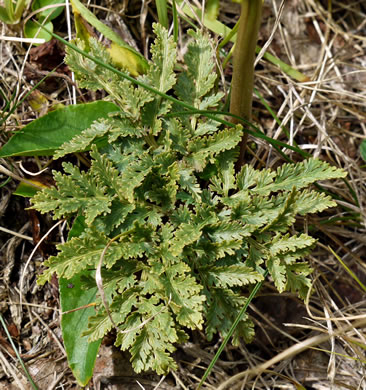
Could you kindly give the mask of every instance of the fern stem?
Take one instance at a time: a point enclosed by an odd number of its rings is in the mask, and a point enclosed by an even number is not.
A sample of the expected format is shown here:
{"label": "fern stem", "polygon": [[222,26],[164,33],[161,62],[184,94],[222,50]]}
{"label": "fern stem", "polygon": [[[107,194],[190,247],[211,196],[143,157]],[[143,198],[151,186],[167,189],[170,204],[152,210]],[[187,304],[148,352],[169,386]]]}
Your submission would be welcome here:
{"label": "fern stem", "polygon": [[[231,89],[231,93],[230,112],[249,121],[251,120],[252,100],[254,81],[254,62],[256,45],[261,18],[262,4],[262,0],[242,0],[240,21],[236,45],[234,53],[233,70],[233,75]],[[241,141],[239,157],[237,163],[237,167],[240,168],[244,161],[244,156],[248,134],[245,132]],[[233,123],[237,123],[235,119]]]}

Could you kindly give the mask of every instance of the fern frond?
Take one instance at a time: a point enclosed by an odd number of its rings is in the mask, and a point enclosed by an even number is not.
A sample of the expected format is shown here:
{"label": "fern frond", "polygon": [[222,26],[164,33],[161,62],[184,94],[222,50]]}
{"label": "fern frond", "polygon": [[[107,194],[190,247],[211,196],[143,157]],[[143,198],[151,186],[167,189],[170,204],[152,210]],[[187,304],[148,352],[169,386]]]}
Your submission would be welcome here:
{"label": "fern frond", "polygon": [[[58,246],[59,252],[57,256],[52,256],[44,263],[49,268],[38,278],[38,283],[42,284],[51,279],[53,273],[56,273],[59,278],[64,278],[69,279],[74,275],[79,273],[83,270],[89,268],[95,269],[101,255],[109,240],[104,234],[93,229],[85,231],[80,237],[76,237],[63,244]],[[115,243],[111,244],[103,259],[104,263],[110,267],[118,260],[123,257],[124,250],[122,246]]]}
{"label": "fern frond", "polygon": [[120,201],[125,202],[126,200],[123,190],[123,181],[119,172],[113,165],[111,161],[104,155],[100,154],[95,146],[93,146],[90,155],[93,159],[90,171],[101,186],[106,187],[108,192],[112,191],[112,195],[117,194]]}
{"label": "fern frond", "polygon": [[176,61],[176,45],[172,36],[169,37],[167,30],[157,23],[153,23],[153,30],[156,35],[154,43],[151,47],[152,60],[149,66],[148,72],[144,78],[152,86],[161,92],[165,93],[173,87],[176,81],[174,70],[174,68]]}
{"label": "fern frond", "polygon": [[267,194],[270,192],[274,192],[286,190],[289,191],[293,188],[301,189],[316,181],[329,179],[342,178],[346,176],[345,172],[329,165],[329,164],[321,160],[312,158],[296,164],[285,164],[278,168],[276,174],[273,184],[269,184],[261,188],[254,189],[255,192],[261,194]]}
{"label": "fern frond", "polygon": [[182,252],[185,246],[187,246],[198,240],[202,233],[198,227],[190,224],[181,224],[175,233],[173,238],[170,243],[170,249],[171,253],[175,256],[179,256]]}
{"label": "fern frond", "polygon": [[216,75],[214,71],[213,52],[210,40],[199,31],[188,30],[188,34],[194,39],[188,46],[188,50],[184,57],[185,62],[187,67],[187,71],[180,74],[175,90],[177,95],[181,100],[189,103],[195,107],[201,109],[200,104],[201,100],[213,87],[216,79]]}
{"label": "fern frond", "polygon": [[[267,187],[271,185],[275,176],[275,172],[268,169],[256,170],[250,165],[244,165],[241,170],[237,175],[237,185],[239,190],[243,191],[248,190],[252,190],[257,191]],[[262,191],[261,194],[266,195],[270,193],[270,191]]]}
{"label": "fern frond", "polygon": [[297,249],[308,248],[312,246],[316,241],[315,239],[305,234],[301,234],[297,236],[290,236],[289,234],[283,235],[277,234],[273,239],[268,247],[267,247],[272,256],[276,256],[278,254],[282,252],[296,251]]}
{"label": "fern frond", "polygon": [[55,219],[68,216],[74,213],[80,213],[85,216],[86,224],[91,224],[97,216],[111,212],[112,197],[107,194],[104,187],[98,186],[91,174],[82,172],[75,166],[69,163],[63,163],[63,168],[68,175],[63,175],[58,172],[53,172],[57,188],[53,187],[37,193],[32,199],[32,207],[43,213],[53,211]]}
{"label": "fern frond", "polygon": [[244,225],[238,222],[234,222],[225,221],[210,225],[203,230],[207,233],[210,238],[213,242],[217,242],[219,243],[225,241],[236,240],[240,240],[244,237],[250,235],[250,231],[249,233]]}
{"label": "fern frond", "polygon": [[189,157],[185,158],[189,165],[198,170],[202,170],[207,162],[207,158],[212,158],[216,155],[225,151],[235,148],[239,143],[243,133],[242,126],[239,125],[234,128],[221,130],[211,135],[208,135],[204,137],[196,137],[188,143],[187,148],[190,153]]}
{"label": "fern frond", "polygon": [[[235,293],[230,289],[218,288],[211,288],[208,290],[204,290],[207,297],[207,309],[206,314],[207,318],[206,325],[206,334],[208,340],[212,340],[214,334],[219,333],[224,337],[227,335],[234,319],[235,319],[239,312],[241,307],[245,304],[246,298],[243,297]],[[242,326],[237,327],[234,334],[234,337],[237,341],[242,336],[246,342],[250,342],[254,335],[253,325],[245,313],[240,323]]]}
{"label": "fern frond", "polygon": [[267,231],[271,229],[275,231],[282,232],[286,231],[295,221],[296,203],[298,196],[295,186],[290,193],[286,195],[284,199],[281,199],[275,210],[277,215],[273,218],[269,224],[262,228],[261,232]]}
{"label": "fern frond", "polygon": [[211,180],[212,185],[210,186],[211,190],[220,194],[224,196],[224,197],[228,197],[230,189],[236,189],[235,182],[235,173],[234,164],[238,155],[236,148],[226,151],[222,153],[217,157],[216,162],[218,173]]}
{"label": "fern frond", "polygon": [[[157,96],[73,51],[68,51],[67,61],[79,80],[79,86],[94,90],[103,89],[121,110],[104,119],[96,121],[80,135],[63,145],[55,156],[60,157],[68,153],[90,150],[91,166],[86,173],[71,164],[63,164],[65,174],[54,173],[55,187],[45,189],[33,197],[33,207],[43,212],[53,211],[55,218],[82,216],[85,221],[83,234],[58,246],[58,255],[50,257],[38,282],[45,283],[54,273],[66,279],[82,272],[84,288],[95,287],[95,270],[103,253],[101,272],[109,313],[97,296],[96,314],[89,319],[89,326],[85,333],[91,341],[99,340],[113,328],[117,328],[117,345],[130,352],[132,365],[137,372],[151,369],[162,374],[178,367],[171,356],[176,343],[188,340],[187,330],[204,329],[209,340],[218,332],[225,338],[254,285],[263,280],[262,274],[267,269],[278,291],[292,291],[304,298],[310,285],[308,277],[312,269],[303,260],[316,241],[305,234],[291,234],[296,216],[325,210],[336,204],[330,197],[304,188],[317,181],[344,177],[345,173],[321,161],[312,159],[296,164],[285,164],[276,170],[266,169],[257,170],[246,164],[237,174],[234,169],[243,132],[242,127],[224,128],[221,123],[194,112],[179,113],[180,108],[161,96]],[[207,110],[218,107],[223,94],[215,91],[215,50],[208,37],[200,32],[189,32],[191,37],[182,70],[176,80],[176,49],[174,41],[161,26],[155,25],[156,41],[152,48],[152,60],[147,73],[138,80],[163,93],[167,93],[196,108]],[[249,342],[253,336],[253,324],[245,314],[233,334],[233,343],[238,344],[241,338]],[[103,62],[110,63],[109,54],[98,41],[90,39],[90,54]]]}
{"label": "fern frond", "polygon": [[81,134],[76,136],[69,141],[64,143],[54,154],[54,159],[57,159],[66,155],[70,153],[81,152],[87,150],[90,146],[96,139],[104,136],[111,128],[111,124],[108,120],[102,119],[93,122],[93,124],[87,129],[81,132]]}
{"label": "fern frond", "polygon": [[328,208],[335,207],[337,204],[332,198],[324,193],[320,193],[315,191],[304,190],[300,192],[296,205],[297,213],[301,215],[305,215],[310,213],[314,213],[323,211]]}
{"label": "fern frond", "polygon": [[274,257],[270,257],[267,261],[266,264],[270,275],[273,279],[273,281],[278,291],[281,293],[285,291],[287,279],[286,281],[286,269],[285,265],[281,264],[281,262],[279,258]]}
{"label": "fern frond", "polygon": [[197,179],[194,175],[192,170],[188,169],[180,169],[178,173],[179,173],[179,182],[182,188],[187,190],[193,197],[197,202],[201,202],[201,193],[202,191],[197,181]]}
{"label": "fern frond", "polygon": [[255,271],[250,267],[246,266],[243,264],[235,264],[235,265],[216,267],[211,267],[208,272],[209,277],[208,279],[210,284],[214,285],[216,287],[220,287],[225,288],[237,286],[242,286],[250,284],[254,284],[258,282],[263,280],[263,276],[256,271]]}
{"label": "fern frond", "polygon": [[189,275],[190,268],[183,263],[179,263],[169,267],[166,269],[165,274],[160,276],[160,280],[164,287],[165,296],[169,297],[171,310],[175,313],[177,322],[181,325],[193,329],[202,329],[203,320],[203,304],[206,298],[201,293],[202,288],[193,277]]}
{"label": "fern frond", "polygon": [[[131,353],[131,362],[134,369],[137,373],[151,369],[155,370],[159,374],[167,373],[170,369],[176,369],[176,364],[174,360],[169,354],[175,350],[173,344],[178,341],[178,337],[175,328],[171,315],[165,310],[164,306],[156,304],[156,300],[152,299],[146,301],[138,307],[138,312],[132,313],[120,327],[123,332],[118,333],[115,345],[120,346],[122,350],[130,349]],[[144,320],[144,326],[140,326]]]}

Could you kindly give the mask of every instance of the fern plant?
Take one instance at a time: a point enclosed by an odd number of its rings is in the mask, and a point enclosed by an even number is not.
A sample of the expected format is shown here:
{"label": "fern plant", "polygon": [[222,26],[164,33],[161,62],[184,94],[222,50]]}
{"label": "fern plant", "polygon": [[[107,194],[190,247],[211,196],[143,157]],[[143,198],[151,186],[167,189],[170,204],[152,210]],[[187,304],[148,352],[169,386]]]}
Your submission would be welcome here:
{"label": "fern plant", "polygon": [[[262,278],[266,269],[279,292],[292,291],[304,298],[309,287],[310,268],[304,257],[314,245],[315,239],[305,234],[291,234],[296,216],[321,211],[336,204],[330,197],[307,188],[311,183],[320,180],[343,177],[344,172],[314,158],[294,165],[286,164],[274,171],[268,169],[256,170],[246,164],[237,173],[234,168],[242,135],[242,127],[224,128],[220,123],[197,114],[180,115],[174,104],[128,81],[73,51],[67,53],[67,62],[75,73],[81,87],[93,90],[104,89],[121,109],[106,119],[97,121],[80,135],[62,146],[56,153],[55,159],[70,153],[90,150],[91,166],[87,172],[69,163],[63,163],[64,173],[54,172],[55,187],[45,189],[33,198],[33,207],[43,213],[53,212],[54,218],[66,218],[71,222],[77,216],[84,217],[86,228],[82,234],[58,246],[59,253],[46,261],[47,268],[39,278],[40,284],[48,281],[55,272],[59,278],[69,278],[80,273],[90,275],[84,280],[85,286],[96,285],[95,276],[100,268],[103,289],[96,306],[96,314],[90,318],[86,333],[91,341],[100,339],[113,328],[117,328],[116,345],[130,351],[132,364],[136,372],[151,369],[162,374],[177,367],[172,354],[178,344],[188,340],[190,330],[204,329],[209,341],[217,333],[224,337],[246,300],[246,293]],[[139,79],[163,93],[168,92],[199,110],[216,110],[224,94],[215,91],[214,53],[209,38],[200,32],[190,31],[191,42],[186,53],[184,72],[175,74],[176,45],[163,27],[155,25],[156,40],[152,48],[152,60],[147,73]],[[245,315],[234,333],[233,343],[238,344],[241,337],[247,342],[254,337],[253,324]],[[107,63],[111,60],[96,40],[90,40],[91,55]]]}

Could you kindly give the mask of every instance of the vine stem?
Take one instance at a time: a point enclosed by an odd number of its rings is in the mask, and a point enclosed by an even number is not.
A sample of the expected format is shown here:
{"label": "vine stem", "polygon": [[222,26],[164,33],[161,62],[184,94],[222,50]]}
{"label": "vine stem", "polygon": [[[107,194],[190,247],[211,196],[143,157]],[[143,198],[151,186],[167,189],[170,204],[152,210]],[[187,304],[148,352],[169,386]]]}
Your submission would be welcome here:
{"label": "vine stem", "polygon": [[[231,91],[230,112],[251,122],[252,106],[252,99],[254,84],[254,62],[257,39],[260,26],[263,0],[242,0],[241,7],[241,13],[233,62],[233,75],[231,85]],[[237,170],[243,165],[248,133],[244,132],[241,140],[239,157],[237,163]],[[232,119],[233,123],[237,123],[236,119]]]}

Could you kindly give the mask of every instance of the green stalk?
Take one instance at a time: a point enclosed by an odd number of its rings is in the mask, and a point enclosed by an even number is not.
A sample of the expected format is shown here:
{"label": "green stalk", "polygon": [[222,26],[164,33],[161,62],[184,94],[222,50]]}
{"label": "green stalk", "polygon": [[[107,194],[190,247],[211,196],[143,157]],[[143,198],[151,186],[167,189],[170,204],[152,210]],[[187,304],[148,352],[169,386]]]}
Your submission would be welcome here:
{"label": "green stalk", "polygon": [[0,322],[2,326],[15,353],[20,364],[23,369],[28,380],[31,386],[34,390],[39,390],[37,386],[33,380],[22,359],[20,355],[16,346],[15,345],[6,325],[6,324],[0,312]]}
{"label": "green stalk", "polygon": [[[244,314],[246,313],[247,309],[261,287],[263,282],[261,281],[256,284],[250,294],[248,298],[243,307],[230,328],[224,340],[221,344],[214,357],[210,363],[203,376],[202,377],[200,382],[197,388],[199,390],[208,377],[213,368],[220,356],[228,342],[232,336],[236,328],[242,319]],[[263,271],[258,267],[258,271],[263,274],[263,280],[268,276],[268,270]]]}
{"label": "green stalk", "polygon": [[156,6],[158,15],[159,23],[167,29],[169,29],[169,25],[167,9],[167,4],[166,0],[156,0]]}
{"label": "green stalk", "polygon": [[[254,64],[256,44],[261,20],[262,0],[242,0],[240,21],[239,26],[236,45],[234,52],[233,69],[233,74],[231,86],[231,93],[230,112],[251,122],[252,103],[252,99],[254,83]],[[243,165],[244,157],[248,134],[245,131],[240,146],[240,152],[236,167],[239,168]],[[234,118],[234,123],[238,122]]]}

